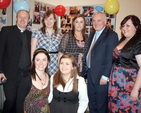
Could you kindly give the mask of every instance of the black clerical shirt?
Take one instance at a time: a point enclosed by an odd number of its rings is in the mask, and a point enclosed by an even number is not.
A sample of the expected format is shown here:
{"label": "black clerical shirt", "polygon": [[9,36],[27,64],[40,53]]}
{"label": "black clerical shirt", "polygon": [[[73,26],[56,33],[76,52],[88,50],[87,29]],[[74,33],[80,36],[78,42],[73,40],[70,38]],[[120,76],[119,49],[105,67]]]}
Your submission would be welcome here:
{"label": "black clerical shirt", "polygon": [[22,47],[20,60],[19,64],[19,68],[24,71],[25,70],[27,70],[30,64],[30,59],[29,55],[28,44],[27,39],[26,30],[22,32],[21,30],[21,35],[20,39],[22,40]]}

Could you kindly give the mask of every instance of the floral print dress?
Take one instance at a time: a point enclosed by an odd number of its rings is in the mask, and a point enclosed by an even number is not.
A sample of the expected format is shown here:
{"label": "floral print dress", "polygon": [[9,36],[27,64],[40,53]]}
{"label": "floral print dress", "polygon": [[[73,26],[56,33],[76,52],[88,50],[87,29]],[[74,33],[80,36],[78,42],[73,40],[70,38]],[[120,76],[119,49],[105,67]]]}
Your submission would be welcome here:
{"label": "floral print dress", "polygon": [[[115,63],[112,68],[110,79],[108,93],[108,100],[109,98],[108,106],[110,113],[141,113],[141,91],[139,91],[139,100],[136,102],[131,101],[130,98],[130,94],[133,88],[134,84],[136,80],[138,70],[137,69],[129,68],[125,68],[120,65]],[[120,52],[121,51],[116,49],[118,48],[115,48],[113,53],[113,57],[118,58]]]}
{"label": "floral print dress", "polygon": [[24,104],[24,109],[25,113],[50,113],[49,105],[48,102],[48,98],[50,90],[50,82],[49,84],[46,88],[42,89],[41,90],[37,88],[33,85],[32,84],[31,89],[28,95],[26,96]]}

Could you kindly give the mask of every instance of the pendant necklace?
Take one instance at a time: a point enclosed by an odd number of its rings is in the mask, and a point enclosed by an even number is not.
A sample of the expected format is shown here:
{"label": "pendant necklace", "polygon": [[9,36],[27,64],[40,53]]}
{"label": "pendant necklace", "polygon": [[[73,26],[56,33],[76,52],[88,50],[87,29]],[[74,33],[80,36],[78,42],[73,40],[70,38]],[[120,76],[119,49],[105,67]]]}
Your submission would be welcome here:
{"label": "pendant necklace", "polygon": [[[40,81],[42,85],[44,85],[46,84],[42,82],[42,80],[36,72],[36,75]],[[46,82],[46,81],[45,80],[45,82]]]}

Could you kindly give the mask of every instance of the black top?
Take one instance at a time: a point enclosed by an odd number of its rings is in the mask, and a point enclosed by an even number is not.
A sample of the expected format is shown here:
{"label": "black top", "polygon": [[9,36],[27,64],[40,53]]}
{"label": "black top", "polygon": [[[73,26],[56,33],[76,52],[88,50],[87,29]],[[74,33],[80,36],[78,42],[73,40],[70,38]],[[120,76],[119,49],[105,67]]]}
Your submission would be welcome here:
{"label": "black top", "polygon": [[30,57],[28,48],[27,37],[26,30],[22,32],[21,33],[21,37],[20,38],[22,41],[22,49],[20,58],[19,67],[21,70],[27,70],[30,64],[30,59],[29,55]]}
{"label": "black top", "polygon": [[[137,68],[135,69],[139,68],[139,67],[136,60],[135,56],[139,54],[141,54],[141,38],[137,37],[132,37],[134,38],[131,38],[121,50],[121,51],[118,58],[113,58],[114,63],[119,64],[124,67],[127,68]],[[125,41],[125,37],[123,37],[119,42],[119,45],[124,39]]]}
{"label": "black top", "polygon": [[77,113],[78,107],[79,106],[78,99],[78,94],[80,93],[76,93],[72,91],[68,92],[61,92],[55,88],[53,90],[53,99],[50,105],[50,113]]}
{"label": "black top", "polygon": [[[22,43],[23,45],[21,38],[20,40],[21,35],[20,31],[16,25],[12,26],[6,26],[2,27],[0,34],[0,73],[4,73],[7,78],[8,79],[12,79],[13,81],[17,79],[13,77],[15,76],[15,75],[19,69],[19,63],[21,55],[22,47]],[[25,30],[26,34],[27,43],[27,47],[29,52],[28,55],[29,53],[29,61],[30,59],[30,55],[31,51],[30,53],[31,37],[31,32],[27,30]],[[28,70],[30,66],[30,65],[29,63]]]}

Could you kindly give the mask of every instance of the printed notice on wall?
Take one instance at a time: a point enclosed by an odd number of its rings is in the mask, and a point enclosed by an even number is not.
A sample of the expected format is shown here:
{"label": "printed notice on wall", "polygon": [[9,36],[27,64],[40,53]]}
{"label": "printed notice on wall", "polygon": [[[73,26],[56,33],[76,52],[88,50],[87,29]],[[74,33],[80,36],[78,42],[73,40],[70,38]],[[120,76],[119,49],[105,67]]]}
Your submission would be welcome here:
{"label": "printed notice on wall", "polygon": [[0,15],[0,31],[2,27],[7,25],[7,15]]}

